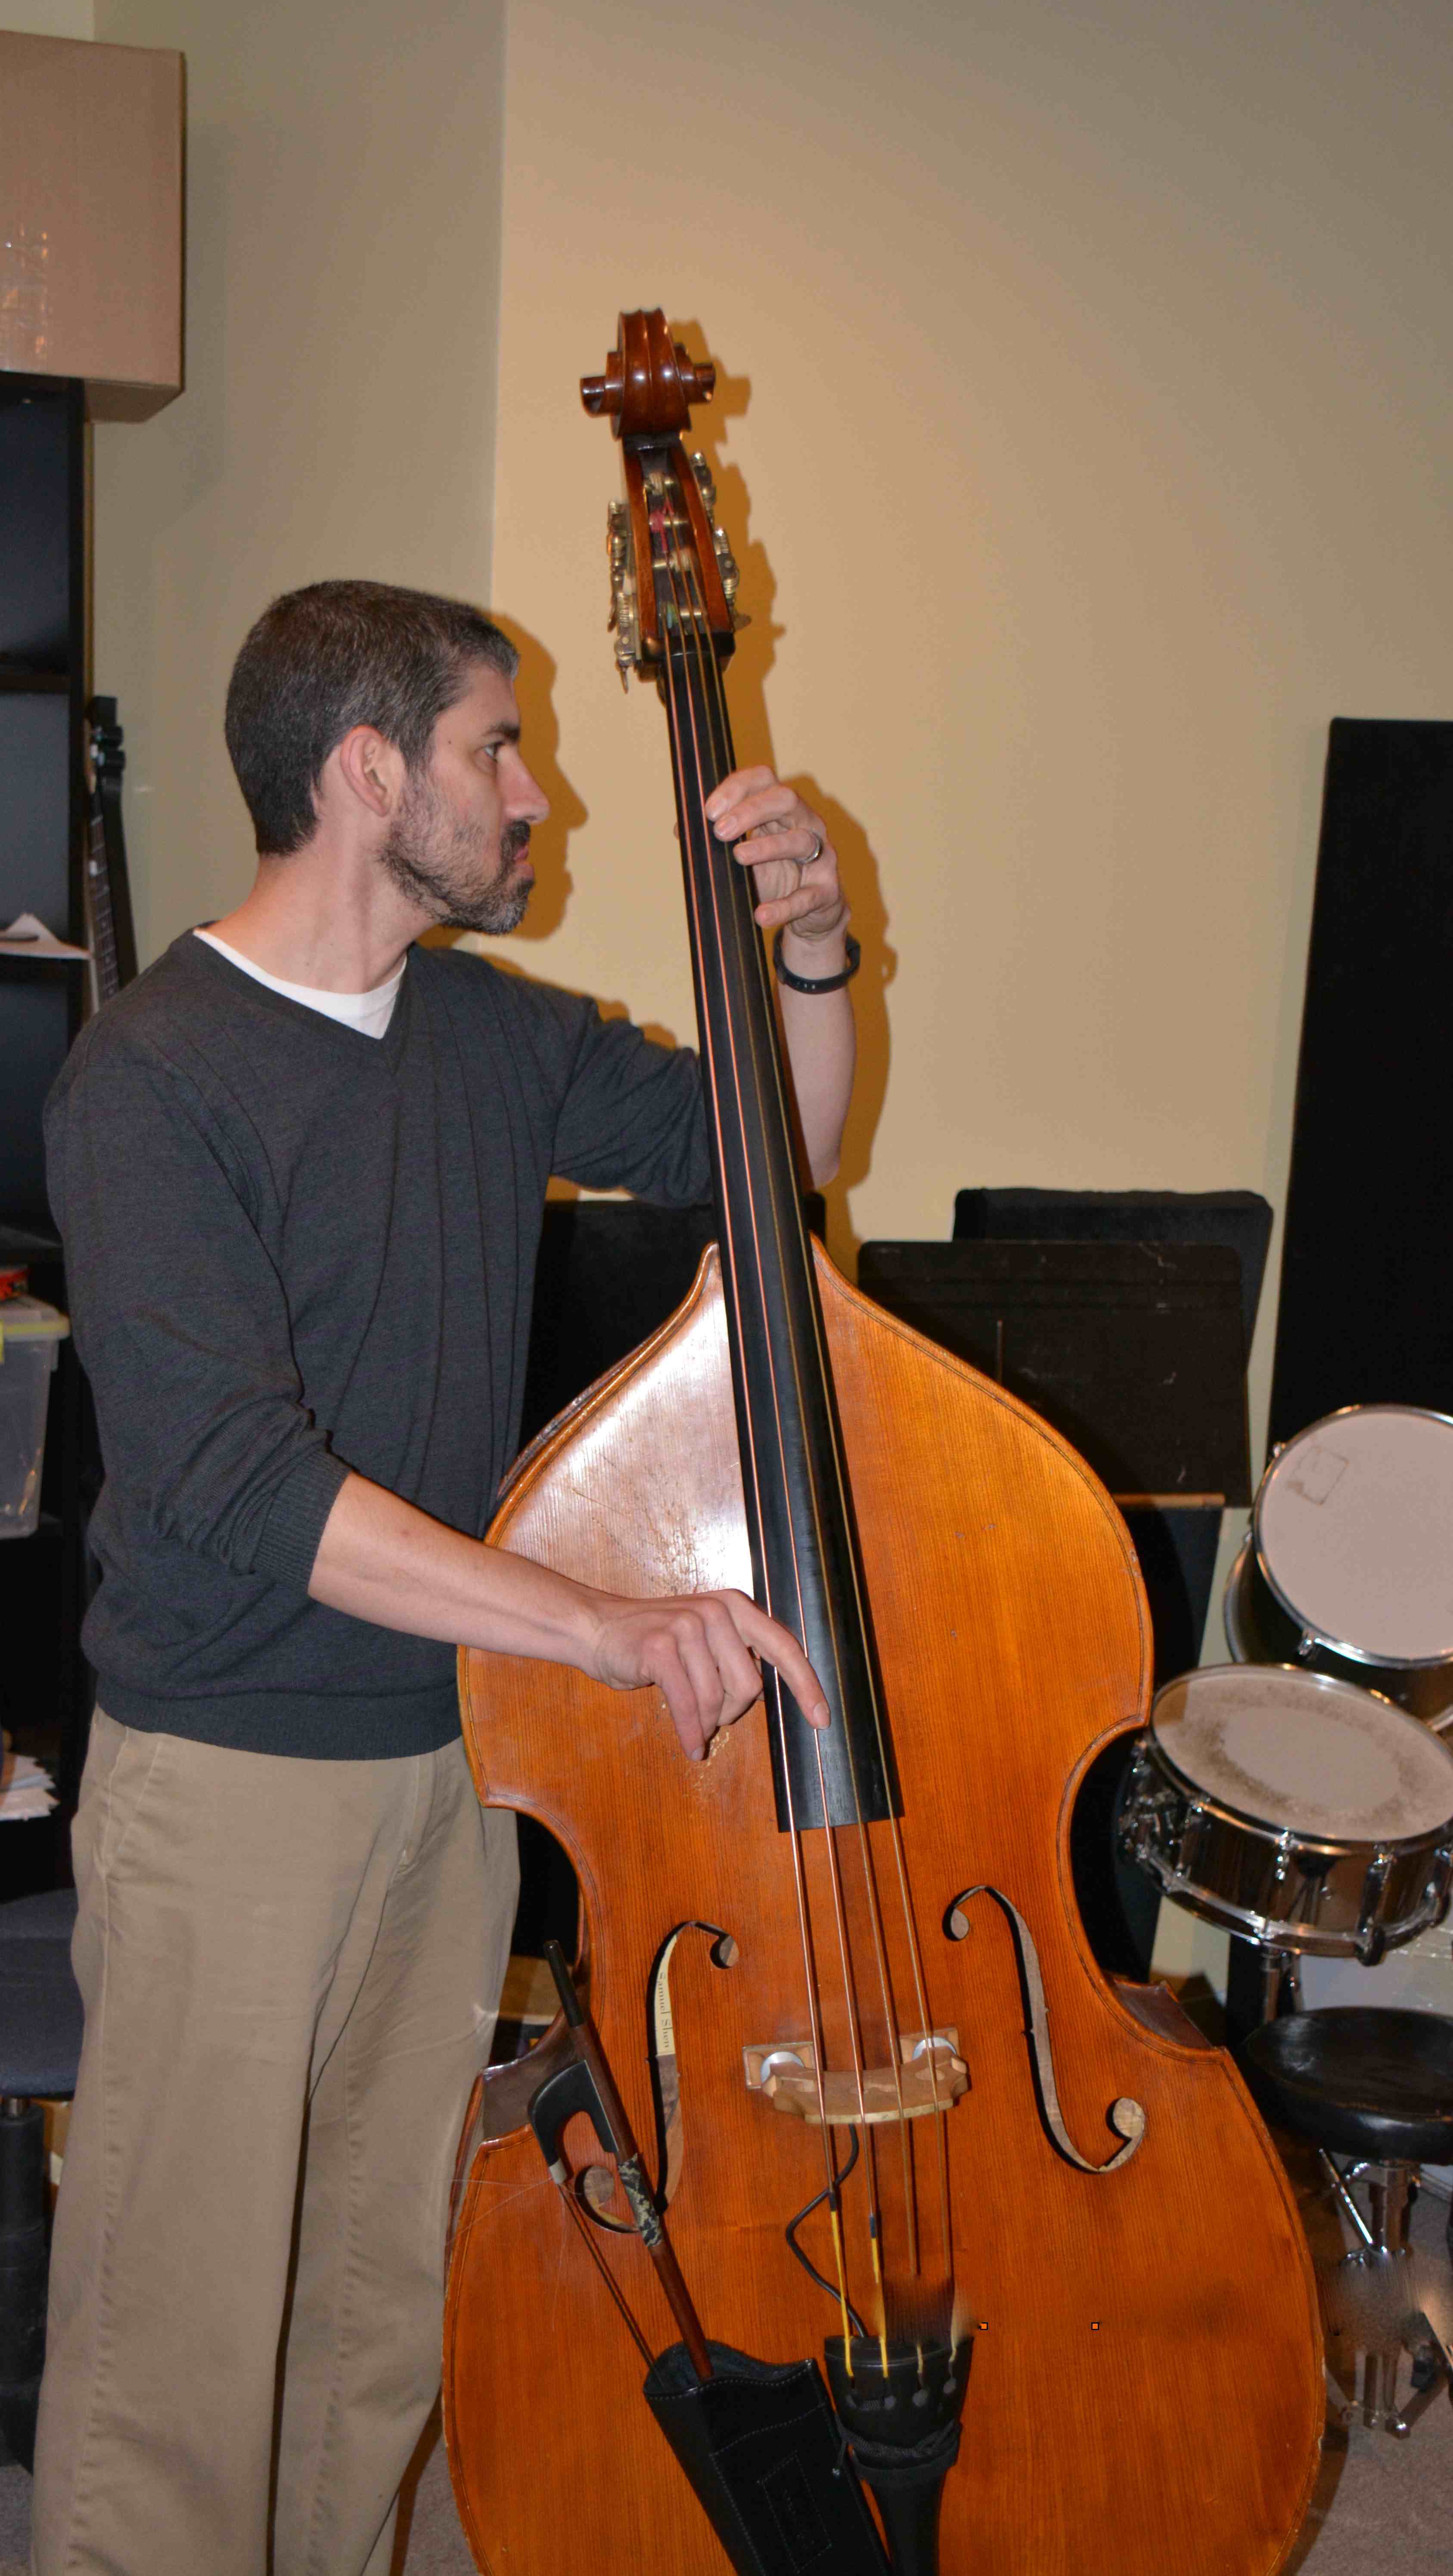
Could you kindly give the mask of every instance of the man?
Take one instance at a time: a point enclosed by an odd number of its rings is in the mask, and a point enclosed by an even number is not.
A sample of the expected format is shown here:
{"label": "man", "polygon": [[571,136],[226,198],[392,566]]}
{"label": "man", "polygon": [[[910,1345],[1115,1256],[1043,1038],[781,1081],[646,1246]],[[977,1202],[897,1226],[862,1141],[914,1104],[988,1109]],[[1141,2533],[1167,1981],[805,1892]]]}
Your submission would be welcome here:
{"label": "man", "polygon": [[[385,2576],[399,2481],[437,2389],[445,2197],[464,2101],[489,2042],[516,1898],[513,1819],[478,1809],[459,1743],[452,1654],[458,1642],[561,1661],[617,1688],[659,1687],[688,1757],[756,1699],[761,1655],[819,1722],[827,1710],[797,1643],[740,1594],[643,1603],[604,1595],[479,1543],[517,1439],[533,1269],[548,1173],[688,1204],[709,1188],[698,1067],[575,998],[413,942],[434,923],[510,930],[529,898],[528,833],[548,809],[523,759],[509,643],[472,607],[371,583],[329,582],[275,601],[244,644],[228,694],[227,739],[259,845],[257,883],[229,918],[183,938],[82,1034],[48,1108],[51,1195],[64,1233],[74,1329],[95,1392],[107,1477],[91,1531],[103,1578],[85,1630],[100,1700],[74,1837],[86,2036],[58,2216],[35,2494],[35,2576]],[[727,778],[707,806],[717,832],[757,874],[757,920],[784,929],[784,1028],[813,1176],[834,1170],[854,1060],[843,903],[823,823],[764,769]]]}

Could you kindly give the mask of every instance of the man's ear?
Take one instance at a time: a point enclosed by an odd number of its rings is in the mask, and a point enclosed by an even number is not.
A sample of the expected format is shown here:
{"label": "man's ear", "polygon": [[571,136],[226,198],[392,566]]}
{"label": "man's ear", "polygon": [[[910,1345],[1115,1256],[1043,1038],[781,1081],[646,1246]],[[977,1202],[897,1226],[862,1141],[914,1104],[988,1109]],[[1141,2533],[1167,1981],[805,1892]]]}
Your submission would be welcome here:
{"label": "man's ear", "polygon": [[407,768],[399,748],[371,726],[359,725],[349,730],[334,747],[325,763],[320,783],[326,798],[330,771],[336,778],[337,788],[346,802],[362,806],[369,817],[382,823],[392,819],[403,796]]}

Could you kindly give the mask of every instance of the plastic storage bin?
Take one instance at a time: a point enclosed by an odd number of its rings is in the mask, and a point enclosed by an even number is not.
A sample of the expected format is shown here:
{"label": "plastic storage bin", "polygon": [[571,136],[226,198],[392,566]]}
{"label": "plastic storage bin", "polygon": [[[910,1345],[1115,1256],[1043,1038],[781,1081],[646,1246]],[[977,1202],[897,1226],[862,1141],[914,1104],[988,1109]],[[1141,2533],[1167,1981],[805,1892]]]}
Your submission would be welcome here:
{"label": "plastic storage bin", "polygon": [[0,1540],[31,1535],[38,1525],[42,1465],[51,1377],[56,1367],[59,1341],[69,1335],[69,1319],[51,1305],[26,1295],[0,1302]]}

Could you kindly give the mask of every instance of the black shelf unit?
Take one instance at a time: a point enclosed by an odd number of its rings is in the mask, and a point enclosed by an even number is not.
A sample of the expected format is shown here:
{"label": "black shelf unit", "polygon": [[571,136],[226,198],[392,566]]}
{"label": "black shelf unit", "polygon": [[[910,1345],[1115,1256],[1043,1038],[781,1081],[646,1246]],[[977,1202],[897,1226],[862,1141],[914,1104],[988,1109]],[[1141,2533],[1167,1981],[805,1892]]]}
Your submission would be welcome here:
{"label": "black shelf unit", "polygon": [[[0,925],[29,910],[66,943],[84,944],[86,621],[86,483],[84,386],[78,381],[0,373]],[[90,1709],[90,1683],[78,1643],[86,1586],[84,1472],[86,1388],[71,1345],[65,1342],[52,1383],[39,1528],[33,1537],[0,1543],[0,1715],[20,1745],[55,1767],[61,1805],[51,1825],[7,1826],[0,1852],[8,1894],[67,1875],[65,1828],[75,1804]],[[41,1119],[44,1101],[82,1021],[83,968],[10,951],[0,955],[0,1256],[28,1263],[32,1292],[66,1308],[63,1265],[45,1190]]]}
{"label": "black shelf unit", "polygon": [[[85,697],[85,388],[78,382],[0,374],[0,862],[0,926],[25,909],[36,913],[60,939],[80,944],[83,938],[83,869],[86,814],[83,724]],[[0,958],[0,1095],[7,1107],[0,1133],[0,1223],[49,1229],[39,1128],[43,1101],[81,1023],[81,978],[72,966],[11,955]]]}

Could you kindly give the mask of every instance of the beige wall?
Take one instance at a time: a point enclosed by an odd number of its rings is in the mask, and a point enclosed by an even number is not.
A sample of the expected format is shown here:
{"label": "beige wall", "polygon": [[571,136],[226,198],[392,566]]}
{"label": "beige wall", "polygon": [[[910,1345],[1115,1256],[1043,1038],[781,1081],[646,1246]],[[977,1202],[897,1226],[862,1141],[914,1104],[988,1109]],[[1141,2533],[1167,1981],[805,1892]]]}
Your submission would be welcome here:
{"label": "beige wall", "polygon": [[688,1027],[657,712],[646,696],[623,710],[601,634],[600,516],[616,470],[606,435],[573,408],[573,376],[600,360],[619,302],[658,301],[720,358],[729,393],[710,435],[751,609],[740,734],[826,786],[873,965],[860,986],[869,1064],[836,1234],[944,1234],[962,1182],[1261,1187],[1281,1201],[1326,723],[1332,714],[1452,714],[1446,145],[1453,86],[1445,9],[1276,0],[1021,0],[1011,12],[986,0],[740,0],[730,15],[690,0],[668,22],[642,0],[527,0],[511,17],[495,591],[550,647],[563,767],[592,828],[569,839],[570,904],[531,962]]}
{"label": "beige wall", "polygon": [[91,40],[95,34],[95,0],[0,0],[0,30],[78,40]]}
{"label": "beige wall", "polygon": [[117,694],[128,747],[127,824],[142,953],[152,955],[186,925],[230,907],[250,878],[250,837],[221,742],[220,711],[231,659],[250,621],[278,589],[340,570],[484,595],[489,593],[502,107],[503,0],[351,0],[347,11],[286,0],[97,0],[97,37],[183,49],[188,69],[187,390],[167,411],[145,425],[95,428],[95,686]]}
{"label": "beige wall", "polygon": [[[753,614],[736,693],[740,746],[823,785],[870,957],[859,990],[867,1061],[832,1233],[944,1234],[962,1182],[1283,1187],[1325,732],[1331,714],[1450,714],[1447,139],[1453,84],[1445,0],[1017,0],[739,0],[729,13],[702,0],[515,0],[507,19],[475,0],[361,0],[347,13],[295,0],[97,0],[97,35],[187,50],[191,137],[189,391],[154,424],[97,430],[97,683],[122,695],[143,942],[150,949],[242,889],[247,843],[217,734],[224,675],[242,628],[273,588],[344,567],[482,593],[492,595],[525,636],[527,712],[557,799],[523,963],[690,1033],[659,711],[644,692],[622,704],[603,633],[602,513],[617,478],[612,441],[576,408],[575,377],[600,363],[620,304],[658,300],[724,370],[709,436]],[[505,133],[497,450],[493,442],[501,116]]]}

